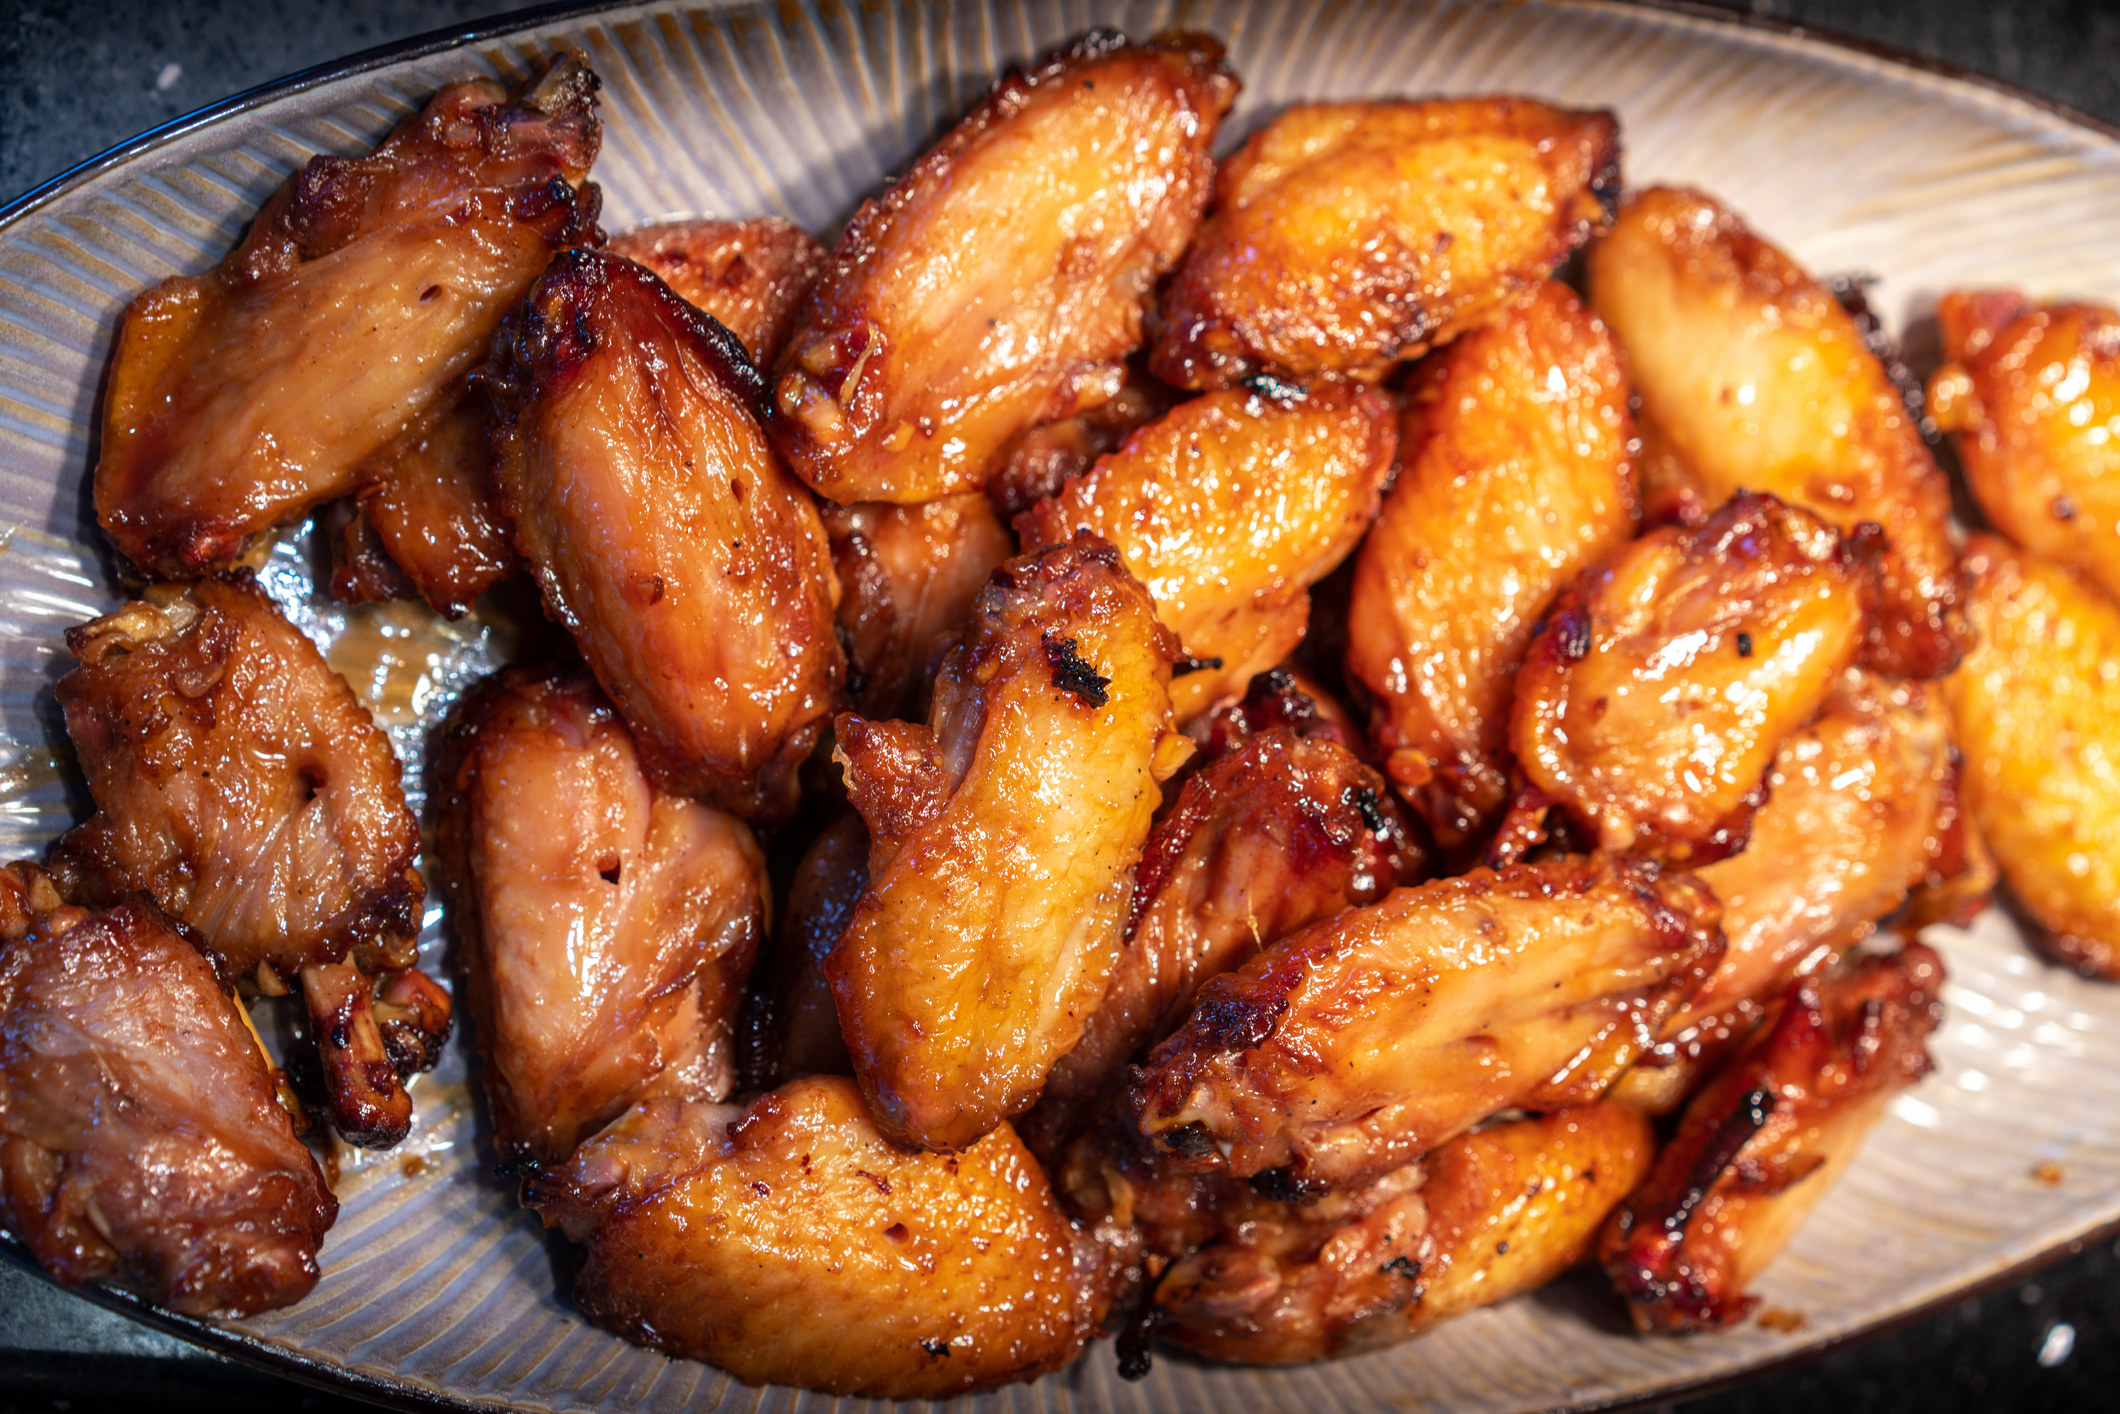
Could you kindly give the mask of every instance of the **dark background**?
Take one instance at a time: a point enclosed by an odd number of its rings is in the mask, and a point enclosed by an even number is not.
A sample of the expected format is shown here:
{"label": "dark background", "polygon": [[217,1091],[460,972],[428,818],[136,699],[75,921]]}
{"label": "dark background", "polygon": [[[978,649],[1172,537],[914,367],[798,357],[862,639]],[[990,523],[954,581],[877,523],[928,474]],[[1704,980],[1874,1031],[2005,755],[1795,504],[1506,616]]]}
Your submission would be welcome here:
{"label": "dark background", "polygon": [[[107,0],[101,4],[0,0],[0,202],[11,200],[119,141],[236,92],[368,47],[505,12],[512,4],[461,0]],[[1836,1411],[2073,1410],[2120,1405],[2120,1245],[2105,1239],[2041,1271],[1906,1326],[1728,1390],[1674,1406],[1686,1414],[1740,1414],[1821,1404]],[[40,1280],[0,1261],[0,1411],[101,1411],[148,1404],[155,1414],[350,1411],[368,1407],[249,1370],[51,1289]],[[1840,31],[1975,69],[2120,125],[2120,0],[1854,0],[1760,0],[1728,6]]]}

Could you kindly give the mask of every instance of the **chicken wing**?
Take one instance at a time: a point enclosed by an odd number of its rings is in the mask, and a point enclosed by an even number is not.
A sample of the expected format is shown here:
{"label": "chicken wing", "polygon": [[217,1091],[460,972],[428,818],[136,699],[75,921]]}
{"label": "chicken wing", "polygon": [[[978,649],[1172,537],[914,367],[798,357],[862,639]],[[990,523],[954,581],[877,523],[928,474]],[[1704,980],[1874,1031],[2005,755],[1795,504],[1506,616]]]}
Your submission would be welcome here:
{"label": "chicken wing", "polygon": [[66,905],[35,865],[14,865],[0,877],[0,1222],[22,1239],[45,1271],[66,1285],[102,1280],[137,1290],[163,1306],[192,1315],[241,1316],[298,1302],[318,1281],[317,1248],[337,1215],[337,1203],[277,1098],[276,1072],[208,961],[149,905],[127,901],[98,914]]}
{"label": "chicken wing", "polygon": [[914,503],[982,488],[1007,445],[1020,433],[1110,400],[1123,382],[1123,357],[1141,342],[1143,304],[1192,236],[1210,190],[1214,134],[1238,91],[1214,40],[1182,34],[1137,47],[1102,31],[1026,73],[1012,70],[956,129],[851,221],[788,339],[779,367],[773,433],[792,469],[833,500]]}
{"label": "chicken wing", "polygon": [[638,1342],[719,1365],[741,1379],[881,1398],[938,1398],[1032,1377],[1075,1360],[1105,1312],[1097,1255],[1061,1214],[1044,1175],[1005,1124],[957,1155],[912,1154],[890,1145],[871,1123],[852,1081],[820,1077],[792,1082],[742,1109],[650,1100],[583,1147],[566,1166],[533,1182],[527,1201],[589,1248],[573,1296],[591,1319]]}
{"label": "chicken wing", "polygon": [[1203,989],[1190,1019],[1153,1056],[1128,1089],[1142,1131],[1173,1151],[1202,1152],[1226,1144],[1228,1166],[1241,1177],[1280,1169],[1279,1185],[1299,1192],[1359,1182],[1425,1153],[1489,1114],[1514,1106],[1536,1109],[1594,1101],[1711,973],[1723,950],[1718,903],[1703,884],[1636,859],[1601,854],[1488,870],[1410,888],[1285,939]]}
{"label": "chicken wing", "polygon": [[972,492],[908,507],[873,501],[845,507],[826,502],[823,513],[842,590],[837,620],[848,651],[848,693],[859,711],[872,718],[903,718],[917,713],[938,643],[967,622],[973,604],[994,569],[1015,552],[1015,543],[985,496]]}
{"label": "chicken wing", "polygon": [[497,1147],[505,1158],[552,1164],[645,1095],[722,1099],[733,1085],[733,1021],[766,918],[764,859],[744,823],[719,810],[661,792],[648,782],[627,729],[593,684],[583,679],[510,668],[469,699],[447,731],[437,768],[451,916],[476,1027]]}
{"label": "chicken wing", "polygon": [[1348,671],[1368,689],[1374,702],[1372,736],[1392,778],[1446,848],[1458,849],[1497,820],[1509,796],[1508,718],[1513,686],[1535,628],[1558,589],[1631,539],[1637,517],[1627,388],[1610,337],[1566,287],[1549,281],[1529,300],[1443,350],[1418,368],[1401,429],[1400,472],[1357,562],[1348,617]]}
{"label": "chicken wing", "polygon": [[798,308],[826,263],[827,253],[811,236],[777,217],[740,220],[690,220],[651,224],[612,238],[605,249],[650,268],[681,297],[722,324],[741,342],[755,366],[770,368],[778,357]]}
{"label": "chicken wing", "polygon": [[1126,363],[1123,382],[1111,399],[1068,418],[1034,427],[1013,439],[1000,454],[984,491],[1004,520],[1011,520],[1044,498],[1057,492],[1066,482],[1087,472],[1097,459],[1117,448],[1127,435],[1163,416],[1181,395],[1147,374],[1139,354]]}
{"label": "chicken wing", "polygon": [[495,488],[518,549],[542,585],[547,612],[566,625],[598,680],[631,726],[646,768],[659,785],[752,817],[784,817],[797,803],[796,767],[807,757],[833,706],[844,670],[832,620],[837,591],[824,530],[810,495],[778,466],[753,416],[764,389],[738,343],[639,264],[597,252],[571,251],[558,257],[496,339]]}
{"label": "chicken wing", "polygon": [[1518,98],[1295,105],[1286,109],[1222,166],[1215,207],[1166,292],[1150,358],[1153,373],[1178,387],[1222,389],[1262,372],[1306,383],[1323,374],[1378,379],[1394,364],[1479,326],[1541,281],[1567,256],[1608,224],[1619,186],[1618,124],[1610,113],[1565,110]]}
{"label": "chicken wing", "polygon": [[870,885],[826,967],[854,1067],[879,1128],[896,1143],[960,1149],[1034,1102],[1052,1064],[1076,1045],[1116,966],[1138,860],[1160,800],[1158,786],[1190,750],[1170,728],[1169,666],[1176,649],[1145,592],[1105,542],[1085,535],[1003,565],[981,597],[966,635],[937,678],[929,725],[839,718],[838,751],[852,800],[871,831]]}
{"label": "chicken wing", "polygon": [[805,852],[794,871],[772,947],[755,970],[746,1002],[739,1037],[739,1070],[745,1090],[763,1090],[811,1074],[852,1074],[852,1068],[824,966],[869,884],[870,835],[858,812],[848,809],[823,829]]}
{"label": "chicken wing", "polygon": [[1953,433],[1968,483],[1988,521],[2018,545],[2078,570],[2113,596],[2120,596],[2120,413],[2120,311],[2083,304],[2036,307],[2008,294],[1953,293],[1943,298],[1937,314],[1950,364],[1932,378],[1928,406],[1940,426]]}
{"label": "chicken wing", "polygon": [[1963,789],[1972,819],[1994,854],[2013,899],[2044,933],[2044,942],[2060,959],[2087,974],[2120,980],[2120,803],[2112,784],[2120,763],[2120,606],[2069,570],[1981,534],[1967,546],[1966,564],[1973,581],[1968,612],[1979,641],[1943,686],[1967,765]]}
{"label": "chicken wing", "polygon": [[1666,474],[1685,476],[1696,515],[1705,515],[1742,489],[1773,494],[1852,534],[1863,521],[1881,526],[1886,540],[1880,609],[1867,634],[1864,662],[1892,675],[1930,677],[1948,671],[1965,647],[1956,556],[1948,537],[1950,493],[1896,387],[1849,315],[1823,286],[1714,202],[1696,194],[1657,188],[1635,195],[1589,258],[1590,299],[1620,341],[1639,400],[1641,427],[1667,450]]}
{"label": "chicken wing", "polygon": [[1308,589],[1352,553],[1375,515],[1397,442],[1392,403],[1373,391],[1333,384],[1296,396],[1238,388],[1183,402],[1015,522],[1026,547],[1058,543],[1083,528],[1108,539],[1153,596],[1160,619],[1177,634],[1194,666],[1172,686],[1173,709],[1181,724],[1243,690],[1253,677],[1285,659],[1301,640],[1308,620]]}
{"label": "chicken wing", "polygon": [[1647,534],[1565,589],[1532,645],[1516,685],[1509,745],[1535,792],[1531,809],[1557,804],[1587,828],[1599,847],[1701,864],[1742,849],[1765,775],[1784,737],[1811,718],[1859,652],[1876,583],[1870,541],[1847,542],[1817,517],[1767,496],[1746,493],[1733,499],[1696,531],[1667,526]]}
{"label": "chicken wing", "polygon": [[596,80],[577,55],[566,55],[512,100],[491,80],[451,84],[367,157],[316,157],[265,205],[242,243],[214,272],[168,280],[135,300],[121,326],[109,378],[95,491],[98,519],[120,552],[149,575],[186,578],[230,564],[252,536],[357,489],[362,465],[395,441],[418,438],[439,419],[498,324],[558,250],[595,236],[598,195],[583,179],[597,151]]}
{"label": "chicken wing", "polygon": [[1757,1304],[1744,1290],[1789,1242],[1804,1217],[1845,1170],[1855,1149],[1894,1095],[1928,1073],[1925,1039],[1941,1020],[1942,963],[1933,950],[1914,942],[1894,956],[1867,956],[1839,975],[1793,982],[1780,1014],[1690,1105],[1672,1142],[1659,1154],[1649,1178],[1612,1217],[1600,1241],[1600,1257],[1642,1332],[1683,1332],[1732,1325]]}

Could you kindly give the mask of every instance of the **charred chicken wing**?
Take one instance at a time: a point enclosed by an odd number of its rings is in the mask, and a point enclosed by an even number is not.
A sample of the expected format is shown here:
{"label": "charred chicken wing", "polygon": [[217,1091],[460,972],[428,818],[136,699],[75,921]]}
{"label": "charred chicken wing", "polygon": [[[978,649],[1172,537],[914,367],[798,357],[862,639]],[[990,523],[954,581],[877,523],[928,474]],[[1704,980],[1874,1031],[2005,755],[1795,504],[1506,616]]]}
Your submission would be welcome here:
{"label": "charred chicken wing", "polygon": [[832,500],[913,503],[982,487],[1013,437],[1111,399],[1122,384],[1124,356],[1141,342],[1143,303],[1193,235],[1212,180],[1211,144],[1237,89],[1215,41],[1185,34],[1139,47],[1102,32],[1026,73],[1011,70],[987,99],[881,197],[855,214],[788,339],[775,394],[774,437],[797,475]]}
{"label": "charred chicken wing", "polygon": [[1643,431],[1668,453],[1662,465],[1689,485],[1694,516],[1704,516],[1742,489],[1765,492],[1812,512],[1846,533],[1875,522],[1886,537],[1881,605],[1865,644],[1865,663],[1895,675],[1929,677],[1948,671],[1964,648],[1956,556],[1948,539],[1949,491],[1895,385],[1850,316],[1826,289],[1732,215],[1701,195],[1658,188],[1636,195],[1589,257],[1591,302],[1619,338],[1639,400]]}
{"label": "charred chicken wing", "polygon": [[1018,518],[1015,526],[1026,547],[1059,543],[1081,528],[1111,541],[1129,570],[1147,586],[1162,622],[1176,633],[1195,667],[1172,685],[1173,708],[1181,724],[1244,688],[1253,677],[1285,659],[1302,639],[1308,619],[1308,589],[1350,554],[1374,516],[1397,441],[1392,406],[1381,394],[1335,384],[1293,397],[1239,388],[1184,402],[1098,461],[1091,471]]}
{"label": "charred chicken wing", "polygon": [[811,497],[780,468],[754,418],[763,387],[736,340],[636,263],[598,252],[572,251],[556,259],[496,341],[495,485],[518,549],[542,585],[547,612],[567,626],[592,670],[630,725],[649,773],[662,786],[753,817],[786,815],[796,802],[795,772],[826,722],[840,684],[842,661],[832,621],[837,590],[824,531]]}
{"label": "charred chicken wing", "polygon": [[826,253],[817,242],[794,225],[774,217],[745,220],[691,220],[649,225],[613,238],[605,249],[650,268],[684,299],[719,322],[741,342],[755,365],[771,368],[779,354],[798,307],[826,262]]}
{"label": "charred chicken wing", "polygon": [[1513,685],[1536,625],[1559,587],[1618,549],[1633,533],[1636,517],[1627,387],[1609,336],[1566,287],[1548,281],[1532,299],[1440,352],[1417,371],[1402,426],[1400,472],[1358,559],[1348,613],[1349,669],[1375,700],[1373,736],[1389,773],[1446,847],[1458,847],[1498,819],[1509,798],[1508,717]]}
{"label": "charred chicken wing", "polygon": [[186,578],[229,564],[251,536],[359,488],[362,465],[399,439],[418,440],[444,413],[507,309],[521,297],[556,251],[595,235],[597,191],[581,182],[598,148],[594,74],[568,55],[512,100],[490,80],[450,85],[367,157],[316,157],[266,204],[241,245],[212,273],[171,279],[136,299],[121,328],[109,378],[95,491],[98,519],[121,553],[149,575]]}
{"label": "charred chicken wing", "polygon": [[1005,1124],[957,1155],[908,1153],[878,1134],[850,1080],[822,1077],[794,1081],[741,1109],[650,1100],[532,1186],[531,1203],[589,1248],[573,1295],[591,1319],[634,1340],[721,1366],[743,1379],[883,1398],[939,1398],[1030,1377],[1073,1361],[1105,1313],[1097,1257],[1061,1214],[1044,1174]]}
{"label": "charred chicken wing", "polygon": [[16,864],[0,875],[0,1105],[0,1222],[22,1239],[45,1271],[68,1285],[101,1280],[136,1289],[163,1306],[193,1315],[241,1316],[298,1302],[318,1281],[317,1251],[338,1205],[277,1097],[275,1070],[206,959],[150,905],[127,901],[98,914],[66,905],[36,867]]}
{"label": "charred chicken wing", "polygon": [[1150,364],[1157,376],[1182,388],[1222,388],[1263,372],[1305,382],[1327,373],[1374,380],[1393,364],[1485,323],[1608,223],[1619,180],[1618,126],[1611,113],[1570,111],[1512,97],[1479,99],[1296,105],[1285,110],[1222,167],[1215,207],[1167,291]]}
{"label": "charred chicken wing", "polygon": [[644,1095],[720,1100],[733,1082],[733,1020],[765,920],[764,862],[744,823],[719,810],[658,791],[647,779],[625,725],[590,681],[512,669],[491,682],[463,708],[444,743],[440,775],[452,908],[499,1149],[505,1158],[553,1164]]}
{"label": "charred chicken wing", "polygon": [[1189,744],[1170,730],[1169,667],[1176,648],[1145,593],[1105,542],[1083,534],[999,568],[936,683],[929,724],[839,719],[838,748],[851,799],[871,831],[870,884],[826,968],[857,1075],[880,1129],[895,1142],[929,1148],[960,1149],[1035,1101],[1052,1064],[1076,1045],[1107,987],[1119,954],[1138,859],[1160,799],[1157,783],[1182,761]]}

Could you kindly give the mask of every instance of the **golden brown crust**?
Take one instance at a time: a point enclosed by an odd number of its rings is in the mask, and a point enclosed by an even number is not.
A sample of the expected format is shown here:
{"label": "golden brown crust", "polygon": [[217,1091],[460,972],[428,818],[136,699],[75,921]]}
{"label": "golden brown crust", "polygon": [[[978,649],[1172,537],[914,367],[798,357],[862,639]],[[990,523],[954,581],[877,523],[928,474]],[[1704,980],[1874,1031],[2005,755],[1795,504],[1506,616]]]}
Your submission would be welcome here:
{"label": "golden brown crust", "polygon": [[1517,682],[1509,740],[1520,769],[1537,792],[1581,823],[1600,847],[1701,864],[1742,848],[1764,777],[1784,736],[1811,718],[1859,651],[1875,585],[1874,568],[1861,543],[1849,544],[1818,518],[1767,496],[1737,496],[1695,532],[1667,526],[1643,536],[1563,591],[1530,649]]}
{"label": "golden brown crust", "polygon": [[1590,300],[1620,341],[1638,397],[1644,436],[1662,446],[1662,478],[1682,480],[1693,505],[1710,512],[1741,489],[1772,494],[1852,534],[1863,521],[1880,526],[1886,539],[1880,607],[1864,647],[1864,663],[1894,676],[1934,677],[1948,671],[1965,647],[1958,568],[1948,531],[1951,495],[1897,389],[1847,310],[1791,260],[1705,196],[1657,187],[1633,197],[1588,259]]}
{"label": "golden brown crust", "polygon": [[241,245],[212,273],[169,280],[134,300],[120,331],[111,369],[95,488],[98,519],[122,555],[151,575],[186,578],[230,564],[251,536],[359,488],[362,465],[396,440],[416,440],[441,416],[503,315],[559,249],[595,237],[597,189],[581,182],[599,146],[594,78],[577,55],[566,55],[512,100],[490,80],[450,85],[371,154],[358,158],[316,157],[265,205]]}
{"label": "golden brown crust", "polygon": [[1357,561],[1348,615],[1348,672],[1372,694],[1372,738],[1390,776],[1446,848],[1460,847],[1498,820],[1509,794],[1508,722],[1513,686],[1536,625],[1561,586],[1626,543],[1637,521],[1626,383],[1605,327],[1563,286],[1548,281],[1528,300],[1424,362],[1415,373],[1401,430],[1401,470]]}
{"label": "golden brown crust", "polygon": [[643,266],[600,252],[569,251],[557,258],[496,340],[494,479],[501,513],[542,588],[547,612],[567,626],[589,665],[633,730],[644,761],[658,784],[752,817],[784,817],[796,804],[796,776],[835,703],[844,666],[831,619],[837,591],[824,530],[809,494],[778,466],[754,418],[764,387],[734,337],[679,299]]}
{"label": "golden brown crust", "polygon": [[1135,865],[1159,801],[1158,781],[1182,759],[1183,740],[1169,731],[1169,666],[1175,647],[1144,592],[1108,545],[1087,534],[1000,567],[938,679],[928,726],[840,718],[837,744],[851,799],[871,831],[870,886],[826,968],[852,1059],[879,1128],[897,1143],[959,1149],[1035,1101],[1051,1065],[1077,1043],[1117,961]]}
{"label": "golden brown crust", "polygon": [[613,237],[605,247],[610,253],[636,261],[653,271],[679,295],[723,325],[741,342],[755,365],[770,369],[778,357],[797,310],[826,263],[828,253],[810,236],[784,219],[765,217],[742,220],[684,220],[651,224]]}
{"label": "golden brown crust", "polygon": [[1180,387],[1221,389],[1263,372],[1304,382],[1326,373],[1374,380],[1392,365],[1484,323],[1607,224],[1618,187],[1618,126],[1611,113],[1564,110],[1520,98],[1297,105],[1287,108],[1224,165],[1217,182],[1216,206],[1166,293],[1150,360],[1156,375]]}
{"label": "golden brown crust", "polygon": [[856,213],[798,319],[778,368],[773,435],[792,469],[820,493],[838,501],[918,502],[983,487],[1008,443],[1020,433],[1111,399],[1121,383],[1123,358],[1141,342],[1142,304],[1192,236],[1209,191],[1213,137],[1237,90],[1215,40],[1182,34],[1137,47],[1101,31],[1028,72],[1010,71],[985,100],[881,197]]}
{"label": "golden brown crust", "polygon": [[2120,606],[2074,573],[1989,535],[1977,535],[1968,543],[1969,615],[1979,638],[1963,664],[1943,684],[1967,766],[1962,783],[1972,820],[1994,854],[2013,899],[2043,932],[2046,947],[2085,974],[2120,979],[2120,806],[2110,782],[2113,763],[2120,760]]}
{"label": "golden brown crust", "polygon": [[1242,691],[1254,677],[1281,662],[1300,643],[1308,616],[1308,590],[1351,553],[1374,517],[1398,439],[1391,401],[1371,390],[1328,384],[1296,396],[1238,388],[1190,400],[1133,434],[1086,473],[1015,519],[1016,530],[1027,548],[1059,543],[1083,528],[1108,539],[1154,598],[1158,616],[1178,637],[1194,664],[1172,687],[1174,713],[1181,724]]}

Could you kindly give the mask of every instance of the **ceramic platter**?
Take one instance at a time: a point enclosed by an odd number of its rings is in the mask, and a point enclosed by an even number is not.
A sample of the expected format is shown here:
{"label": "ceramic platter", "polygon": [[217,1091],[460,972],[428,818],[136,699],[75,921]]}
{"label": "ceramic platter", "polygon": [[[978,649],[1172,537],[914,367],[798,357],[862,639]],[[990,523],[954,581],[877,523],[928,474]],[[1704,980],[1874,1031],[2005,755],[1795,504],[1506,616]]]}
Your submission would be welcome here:
{"label": "ceramic platter", "polygon": [[[446,82],[486,74],[519,81],[563,45],[582,49],[604,80],[605,143],[595,170],[611,230],[667,215],[783,215],[828,238],[858,204],[943,132],[1003,68],[1101,24],[1143,36],[1177,23],[1222,35],[1245,86],[1223,148],[1293,100],[1508,91],[1619,113],[1628,185],[1683,182],[1720,195],[1814,271],[1874,274],[1873,302],[1901,331],[1961,282],[2120,300],[2120,137],[2017,96],[1800,35],[1618,4],[1336,0],[1311,6],[1231,0],[792,0],[756,9],[679,2],[542,13],[364,57],[232,102],[103,158],[20,203],[0,228],[0,849],[38,854],[87,804],[68,776],[51,684],[66,664],[61,631],[117,602],[84,487],[101,376],[119,311],[145,285],[217,262],[270,192],[313,152],[361,152]],[[1733,1377],[1942,1301],[2120,1220],[2120,988],[2095,986],[2033,959],[1999,913],[1967,931],[1931,930],[1952,971],[1935,1075],[1903,1097],[1758,1291],[1784,1319],[1688,1340],[1634,1338],[1597,1282],[1580,1279],[1452,1323],[1414,1344],[1325,1366],[1259,1372],[1162,1357],[1146,1383],[1120,1381],[1107,1344],[1065,1372],[965,1402],[980,1410],[1531,1410],[1645,1400]],[[838,1409],[823,1397],[744,1386],[716,1369],[635,1348],[577,1318],[559,1289],[564,1260],[495,1174],[460,1035],[443,1067],[415,1085],[419,1127],[403,1149],[345,1163],[320,1286],[301,1305],[240,1323],[193,1322],[108,1296],[141,1318],[272,1368],[401,1404],[663,1411]],[[402,607],[349,613],[311,599],[308,558],[294,542],[272,557],[268,584],[353,675],[418,777],[421,737],[464,686],[505,655],[502,629],[473,621],[449,629]],[[439,909],[430,905],[425,958],[443,972]]]}

